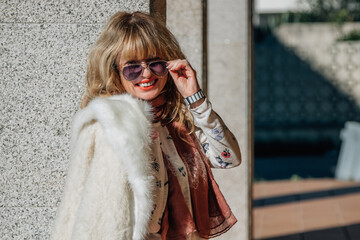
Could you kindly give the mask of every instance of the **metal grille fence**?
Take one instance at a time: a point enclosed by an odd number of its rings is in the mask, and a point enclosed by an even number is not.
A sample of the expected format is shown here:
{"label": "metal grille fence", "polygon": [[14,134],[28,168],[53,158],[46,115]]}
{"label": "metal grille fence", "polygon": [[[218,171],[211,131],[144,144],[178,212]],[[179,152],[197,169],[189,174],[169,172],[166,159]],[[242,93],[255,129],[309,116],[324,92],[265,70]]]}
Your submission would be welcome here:
{"label": "metal grille fence", "polygon": [[[328,23],[297,23],[295,24],[283,24],[272,31],[256,30],[254,49],[255,59],[254,63],[255,89],[255,148],[266,144],[275,151],[274,145],[281,149],[287,144],[294,143],[293,153],[304,151],[297,148],[303,144],[310,146],[317,144],[318,152],[339,148],[339,133],[346,121],[360,121],[360,41],[339,41],[340,36],[349,31],[360,28],[360,23],[350,23],[340,26]],[[259,147],[260,151],[265,149]],[[319,147],[323,143],[323,148]]]}

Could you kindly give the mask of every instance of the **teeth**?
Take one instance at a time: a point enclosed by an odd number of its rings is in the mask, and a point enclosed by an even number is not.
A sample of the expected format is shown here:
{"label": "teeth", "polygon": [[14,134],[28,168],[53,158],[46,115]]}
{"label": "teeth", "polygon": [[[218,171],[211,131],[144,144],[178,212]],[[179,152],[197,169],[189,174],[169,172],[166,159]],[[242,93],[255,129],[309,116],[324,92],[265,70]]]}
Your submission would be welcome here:
{"label": "teeth", "polygon": [[139,83],[139,86],[144,87],[148,87],[154,84],[155,83],[155,79],[154,81],[146,83]]}

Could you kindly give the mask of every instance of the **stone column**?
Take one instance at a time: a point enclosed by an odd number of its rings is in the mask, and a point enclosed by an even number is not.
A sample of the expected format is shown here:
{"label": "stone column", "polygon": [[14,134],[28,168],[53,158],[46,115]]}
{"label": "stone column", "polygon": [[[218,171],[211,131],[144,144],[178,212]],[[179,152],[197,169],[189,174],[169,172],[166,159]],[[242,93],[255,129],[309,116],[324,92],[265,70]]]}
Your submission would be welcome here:
{"label": "stone column", "polygon": [[1,1],[0,22],[1,33],[0,42],[0,89],[1,93],[0,110],[0,141],[1,145],[0,164],[0,239],[48,239],[64,184],[69,157],[70,122],[78,108],[84,85],[87,54],[99,35],[103,25],[112,14],[120,10],[133,11],[138,10],[150,12],[150,0],[133,1],[129,0],[50,1],[31,0]]}
{"label": "stone column", "polygon": [[249,73],[250,65],[249,61],[250,51],[249,44],[250,22],[249,5],[251,1],[243,0],[208,0],[208,95],[215,109],[235,135],[239,142],[242,154],[242,163],[239,167],[229,170],[214,170],[215,176],[229,204],[237,217],[238,223],[229,231],[218,239],[251,239],[251,170],[252,148],[252,96],[251,77]]}
{"label": "stone column", "polygon": [[198,79],[203,88],[207,88],[207,94],[212,103],[214,108],[220,115],[234,133],[239,141],[242,152],[243,161],[240,167],[229,170],[214,170],[215,176],[225,196],[239,222],[228,232],[217,239],[251,239],[251,188],[252,118],[251,100],[252,96],[249,57],[250,50],[248,37],[250,30],[250,7],[251,1],[241,0],[182,0],[180,5],[177,0],[167,0],[167,25],[177,38],[187,58],[197,72]]}
{"label": "stone column", "polygon": [[167,0],[167,25],[170,30],[176,37],[187,59],[190,63],[197,73],[197,76],[201,85],[203,85],[202,77],[203,61],[203,31],[202,4],[203,0],[182,0],[181,3],[177,0]]}

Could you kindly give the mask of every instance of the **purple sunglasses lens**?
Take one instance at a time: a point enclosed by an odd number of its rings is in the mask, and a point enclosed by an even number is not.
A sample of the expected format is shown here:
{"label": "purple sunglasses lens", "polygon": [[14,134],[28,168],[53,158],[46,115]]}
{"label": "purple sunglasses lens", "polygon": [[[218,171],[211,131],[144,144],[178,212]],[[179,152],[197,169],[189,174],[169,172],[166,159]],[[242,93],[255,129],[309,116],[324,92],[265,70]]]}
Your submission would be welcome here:
{"label": "purple sunglasses lens", "polygon": [[129,81],[132,81],[136,79],[141,75],[142,71],[142,66],[140,65],[131,65],[123,68],[123,72],[122,73],[125,79]]}
{"label": "purple sunglasses lens", "polygon": [[[132,65],[126,66],[123,68],[122,73],[125,79],[129,81],[133,81],[140,77],[141,73],[142,75],[143,67],[139,64],[135,64],[137,65]],[[156,61],[158,62],[153,62],[149,63],[148,67],[152,73],[158,76],[165,76],[168,72],[167,66],[167,62],[165,61]]]}
{"label": "purple sunglasses lens", "polygon": [[163,61],[159,61],[157,62],[153,62],[149,64],[149,67],[152,72],[156,75],[159,76],[163,76],[167,74],[168,72],[167,66],[167,62]]}

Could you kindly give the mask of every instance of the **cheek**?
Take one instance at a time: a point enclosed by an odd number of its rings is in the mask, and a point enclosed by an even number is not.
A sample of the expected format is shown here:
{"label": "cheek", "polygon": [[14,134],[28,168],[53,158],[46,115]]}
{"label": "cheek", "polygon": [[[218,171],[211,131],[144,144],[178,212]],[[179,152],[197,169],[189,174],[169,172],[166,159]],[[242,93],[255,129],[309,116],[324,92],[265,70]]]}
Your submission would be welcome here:
{"label": "cheek", "polygon": [[162,90],[165,86],[168,80],[168,76],[167,75],[165,76],[160,78],[159,80],[161,81],[161,84],[162,88],[161,86]]}
{"label": "cheek", "polygon": [[132,84],[131,82],[126,80],[122,77],[121,76],[121,80],[120,80],[123,87],[125,91],[129,93],[132,92]]}

